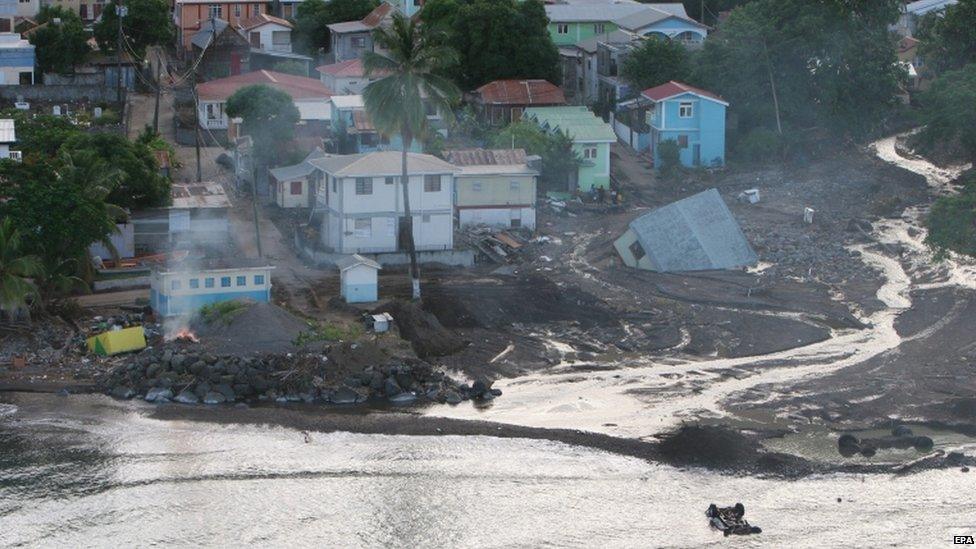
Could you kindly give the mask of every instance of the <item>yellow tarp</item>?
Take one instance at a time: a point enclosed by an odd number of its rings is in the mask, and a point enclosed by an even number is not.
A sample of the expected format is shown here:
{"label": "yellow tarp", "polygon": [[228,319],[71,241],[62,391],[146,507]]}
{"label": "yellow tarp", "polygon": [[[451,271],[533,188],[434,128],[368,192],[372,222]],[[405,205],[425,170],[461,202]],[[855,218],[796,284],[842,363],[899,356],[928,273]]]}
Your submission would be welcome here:
{"label": "yellow tarp", "polygon": [[90,351],[103,356],[114,355],[120,353],[142,349],[147,346],[143,327],[138,326],[115,331],[109,331],[87,339],[87,345]]}

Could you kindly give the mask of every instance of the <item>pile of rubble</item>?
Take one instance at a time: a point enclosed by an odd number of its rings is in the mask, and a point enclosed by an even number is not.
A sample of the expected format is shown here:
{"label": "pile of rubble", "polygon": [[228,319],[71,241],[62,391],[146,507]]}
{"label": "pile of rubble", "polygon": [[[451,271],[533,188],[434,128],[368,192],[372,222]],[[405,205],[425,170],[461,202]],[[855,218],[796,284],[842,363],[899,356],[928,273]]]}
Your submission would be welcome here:
{"label": "pile of rubble", "polygon": [[521,229],[502,230],[486,226],[479,225],[466,228],[458,235],[459,241],[467,247],[477,251],[481,257],[488,261],[501,264],[521,262],[523,249],[530,237],[530,233]]}
{"label": "pile of rubble", "polygon": [[500,390],[492,389],[490,380],[478,379],[472,384],[459,383],[422,360],[390,358],[384,364],[367,366],[359,372],[346,374],[344,378],[336,379],[336,368],[328,354],[270,355],[250,357],[193,353],[177,345],[159,349],[148,349],[138,354],[128,356],[125,363],[117,365],[99,380],[100,388],[114,397],[124,399],[139,398],[158,403],[173,401],[186,404],[218,404],[242,401],[259,401],[346,404],[360,403],[372,398],[400,404],[423,400],[441,403],[457,404],[465,400],[491,400],[501,395]]}

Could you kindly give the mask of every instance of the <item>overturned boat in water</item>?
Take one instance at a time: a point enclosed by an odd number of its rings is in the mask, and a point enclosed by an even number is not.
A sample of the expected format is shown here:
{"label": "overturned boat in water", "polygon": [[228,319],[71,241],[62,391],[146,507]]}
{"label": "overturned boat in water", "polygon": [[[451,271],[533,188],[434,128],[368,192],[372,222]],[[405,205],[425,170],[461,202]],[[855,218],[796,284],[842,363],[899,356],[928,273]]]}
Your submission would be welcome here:
{"label": "overturned boat in water", "polygon": [[743,503],[737,503],[733,506],[720,508],[713,503],[711,503],[706,511],[706,515],[709,519],[710,525],[714,528],[723,532],[725,536],[734,535],[741,535],[758,534],[762,532],[761,528],[755,526],[751,526],[744,518],[745,509]]}

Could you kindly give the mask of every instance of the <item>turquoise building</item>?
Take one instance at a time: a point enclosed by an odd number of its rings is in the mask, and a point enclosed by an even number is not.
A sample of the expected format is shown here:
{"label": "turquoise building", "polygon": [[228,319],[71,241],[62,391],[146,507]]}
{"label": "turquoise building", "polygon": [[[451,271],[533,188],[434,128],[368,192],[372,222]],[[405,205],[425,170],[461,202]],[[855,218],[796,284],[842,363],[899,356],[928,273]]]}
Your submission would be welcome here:
{"label": "turquoise building", "polygon": [[717,167],[725,164],[726,108],[730,105],[716,94],[678,82],[673,81],[643,91],[641,96],[651,102],[646,116],[650,131],[650,152],[655,165],[660,163],[659,144],[671,139],[679,144],[681,164],[688,167]]}
{"label": "turquoise building", "polygon": [[616,135],[609,125],[583,106],[530,107],[524,111],[523,117],[537,124],[547,132],[563,131],[573,140],[573,148],[581,162],[575,180],[567,191],[589,192],[597,188],[609,189],[610,183],[610,147],[616,140]]}
{"label": "turquoise building", "polygon": [[192,315],[205,305],[238,299],[247,299],[259,302],[270,302],[272,266],[265,266],[200,269],[162,270],[153,272],[150,281],[150,305],[157,314],[164,317],[173,316]]}
{"label": "turquoise building", "polygon": [[546,5],[545,9],[550,22],[548,28],[550,35],[557,47],[573,46],[595,37],[607,36],[615,30],[622,30],[638,36],[655,36],[679,41],[689,45],[700,45],[706,38],[708,27],[688,17],[682,3],[655,3],[647,4],[625,1],[602,3],[555,3]]}

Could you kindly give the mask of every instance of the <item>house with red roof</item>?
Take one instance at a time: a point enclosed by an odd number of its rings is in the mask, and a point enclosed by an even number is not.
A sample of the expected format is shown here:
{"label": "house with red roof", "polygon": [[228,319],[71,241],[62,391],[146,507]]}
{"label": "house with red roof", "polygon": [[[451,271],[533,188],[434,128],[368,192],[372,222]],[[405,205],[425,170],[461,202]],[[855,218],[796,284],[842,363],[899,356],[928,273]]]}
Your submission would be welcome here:
{"label": "house with red roof", "polygon": [[360,95],[367,85],[381,76],[375,74],[367,78],[361,57],[340,62],[327,65],[323,65],[316,68],[320,75],[321,82],[338,95]]}
{"label": "house with red roof", "polygon": [[662,142],[673,141],[678,144],[680,162],[687,167],[704,166],[723,166],[725,161],[726,110],[730,104],[717,94],[676,81],[671,81],[664,84],[644,90],[640,96],[649,101],[647,123],[650,128],[650,153],[655,165],[659,165],[660,159],[659,147]]}
{"label": "house with red roof", "polygon": [[320,80],[265,70],[251,72],[210,81],[197,85],[196,90],[199,99],[197,116],[201,128],[207,130],[234,130],[233,125],[225,111],[227,99],[237,90],[252,85],[266,85],[283,91],[291,97],[299,111],[302,124],[313,128],[318,127],[323,132],[330,126],[331,112],[330,98],[333,94]]}
{"label": "house with red roof", "polygon": [[545,80],[539,79],[500,79],[488,83],[478,88],[470,95],[469,100],[474,106],[483,120],[494,126],[505,126],[511,122],[520,120],[523,112],[526,108],[535,107],[561,106],[567,104],[563,89]]}

